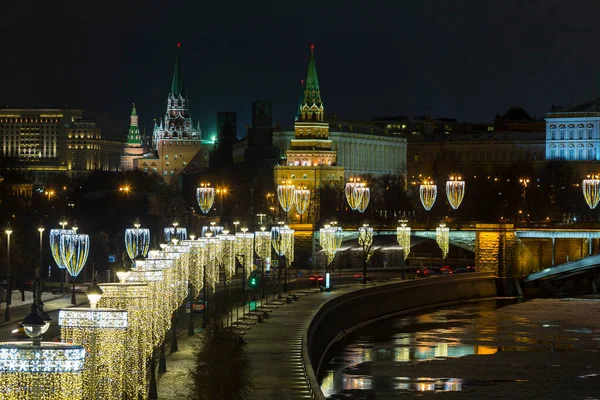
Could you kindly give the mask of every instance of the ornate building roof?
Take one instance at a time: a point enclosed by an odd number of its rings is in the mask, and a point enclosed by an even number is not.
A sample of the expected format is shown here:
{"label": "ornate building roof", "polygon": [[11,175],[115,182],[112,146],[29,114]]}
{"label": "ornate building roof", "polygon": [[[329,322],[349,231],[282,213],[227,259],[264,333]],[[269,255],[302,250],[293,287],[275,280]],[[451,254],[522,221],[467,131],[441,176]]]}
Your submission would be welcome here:
{"label": "ornate building roof", "polygon": [[130,124],[128,132],[127,141],[127,146],[141,146],[141,139],[138,124],[138,118],[136,108],[134,103],[130,117]]}
{"label": "ornate building roof", "polygon": [[311,43],[310,50],[310,57],[306,81],[304,83],[304,87],[296,120],[310,120],[323,121],[324,106],[322,100],[315,62],[314,53],[315,46]]}
{"label": "ornate building roof", "polygon": [[170,96],[177,97],[185,97],[184,85],[183,74],[181,66],[179,48],[180,50],[180,42],[177,45],[178,50],[176,55],[176,59],[174,69],[171,89]]}

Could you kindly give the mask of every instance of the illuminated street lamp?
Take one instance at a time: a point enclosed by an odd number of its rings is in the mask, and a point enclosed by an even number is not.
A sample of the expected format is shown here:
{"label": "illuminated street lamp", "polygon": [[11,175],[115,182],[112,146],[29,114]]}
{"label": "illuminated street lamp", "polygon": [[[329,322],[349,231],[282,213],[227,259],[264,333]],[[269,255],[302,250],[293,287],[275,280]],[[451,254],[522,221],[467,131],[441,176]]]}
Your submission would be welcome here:
{"label": "illuminated street lamp", "polygon": [[586,202],[590,209],[595,209],[600,201],[600,176],[596,175],[588,175],[586,179],[583,180],[582,185],[582,189],[584,198]]}
{"label": "illuminated street lamp", "polygon": [[420,186],[420,190],[419,190],[421,202],[426,211],[429,211],[433,206],[436,200],[437,196],[437,185],[435,185],[433,181],[429,180],[425,180]]}
{"label": "illuminated street lamp", "polygon": [[216,194],[219,195],[220,204],[219,206],[220,208],[219,212],[222,213],[223,211],[223,196],[228,194],[228,188],[224,188],[222,187],[216,189]]}
{"label": "illuminated street lamp", "polygon": [[6,304],[5,317],[5,321],[10,321],[9,307],[12,302],[12,295],[11,274],[11,270],[10,247],[10,236],[13,230],[9,229],[6,229],[5,232],[7,236],[7,289]]}
{"label": "illuminated street lamp", "polygon": [[528,186],[530,182],[530,179],[528,178],[521,178],[520,177],[519,182],[523,187],[523,204],[525,209],[527,208],[526,195]]}
{"label": "illuminated street lamp", "polygon": [[450,176],[449,180],[446,183],[446,194],[448,201],[451,206],[455,210],[459,208],[463,200],[465,191],[465,182],[461,176]]}

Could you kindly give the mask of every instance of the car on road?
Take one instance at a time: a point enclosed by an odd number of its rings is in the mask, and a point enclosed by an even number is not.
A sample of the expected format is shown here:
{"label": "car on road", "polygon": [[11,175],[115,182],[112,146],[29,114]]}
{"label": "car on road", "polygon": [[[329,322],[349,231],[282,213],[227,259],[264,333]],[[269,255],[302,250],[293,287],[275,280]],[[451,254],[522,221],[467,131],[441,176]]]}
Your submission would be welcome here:
{"label": "car on road", "polygon": [[447,266],[444,266],[440,269],[441,275],[447,275],[452,274],[454,273],[454,269],[452,267],[445,265]]}
{"label": "car on road", "polygon": [[[353,278],[355,282],[359,282],[359,283],[363,281],[363,274],[361,273],[356,273],[358,274],[354,274]],[[367,282],[371,282],[372,281],[373,277],[369,275],[367,275]]]}
{"label": "car on road", "polygon": [[318,274],[313,274],[309,276],[309,281],[312,283],[314,283],[318,286],[320,286],[324,280],[324,278],[322,275]]}
{"label": "car on road", "polygon": [[475,272],[475,267],[473,266],[469,265],[467,266],[463,266],[455,268],[455,273],[460,273]]}
{"label": "car on road", "polygon": [[207,305],[207,304],[208,303],[203,300],[198,300],[197,302],[193,304],[192,309],[193,313],[202,313]]}
{"label": "car on road", "polygon": [[426,267],[420,267],[422,268],[418,268],[416,272],[418,277],[427,277],[435,275],[442,275],[441,270],[440,268]]}

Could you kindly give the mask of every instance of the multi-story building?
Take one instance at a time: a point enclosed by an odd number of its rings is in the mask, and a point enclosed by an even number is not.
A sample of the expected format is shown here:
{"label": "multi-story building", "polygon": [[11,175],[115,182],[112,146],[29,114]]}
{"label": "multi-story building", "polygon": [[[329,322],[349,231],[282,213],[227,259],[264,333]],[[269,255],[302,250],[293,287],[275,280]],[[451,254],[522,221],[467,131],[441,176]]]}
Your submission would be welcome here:
{"label": "multi-story building", "polygon": [[0,136],[2,143],[2,154],[5,159],[10,159],[25,176],[37,183],[44,183],[50,174],[65,172],[72,174],[95,170],[119,170],[119,158],[124,143],[103,140],[101,133],[95,122],[83,118],[83,110],[50,108],[33,109],[23,108],[7,108],[0,111]]}
{"label": "multi-story building", "polygon": [[135,104],[133,104],[133,108],[130,117],[130,124],[128,132],[127,139],[123,155],[121,157],[121,168],[125,171],[134,169],[137,164],[136,159],[141,157],[144,155],[145,151],[139,129],[138,122],[138,118]]}
{"label": "multi-story building", "polygon": [[171,88],[167,98],[167,108],[164,119],[155,124],[153,132],[152,153],[146,155],[142,158],[136,159],[137,167],[147,173],[153,173],[162,176],[166,182],[175,183],[178,176],[185,169],[189,170],[190,163],[200,168],[204,162],[205,154],[209,151],[202,148],[201,131],[198,125],[194,128],[189,107],[189,101],[185,93],[182,67],[178,50],[176,58]]}
{"label": "multi-story building", "polygon": [[329,123],[324,121],[324,111],[314,58],[314,45],[311,45],[309,65],[306,82],[300,102],[294,126],[294,138],[290,140],[290,146],[286,153],[285,165],[274,166],[274,180],[276,186],[290,179],[295,185],[302,185],[308,188],[318,188],[323,184],[343,182],[345,177],[344,167],[337,164],[337,153],[333,148],[332,141],[329,137]]}
{"label": "multi-story building", "polygon": [[[406,174],[407,168],[407,142],[405,138],[388,135],[381,130],[336,121],[330,124],[329,138],[332,142],[332,148],[337,154],[337,164],[345,167],[345,179],[357,175],[370,175],[374,176],[396,174]],[[295,131],[285,130],[275,130],[273,134],[273,142],[280,150],[281,158],[285,158],[285,154],[289,150],[291,141],[295,135]]]}

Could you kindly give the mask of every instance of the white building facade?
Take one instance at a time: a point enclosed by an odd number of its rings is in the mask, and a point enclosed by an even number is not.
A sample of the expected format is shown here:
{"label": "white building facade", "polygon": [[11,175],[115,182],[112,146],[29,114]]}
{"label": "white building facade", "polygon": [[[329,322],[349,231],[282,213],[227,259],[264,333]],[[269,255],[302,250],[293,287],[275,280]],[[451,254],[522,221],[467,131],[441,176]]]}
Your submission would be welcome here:
{"label": "white building facade", "polygon": [[600,160],[599,150],[600,146],[600,99],[594,100],[577,106],[568,110],[562,110],[546,113],[546,160],[552,160],[581,161],[595,161]]}

